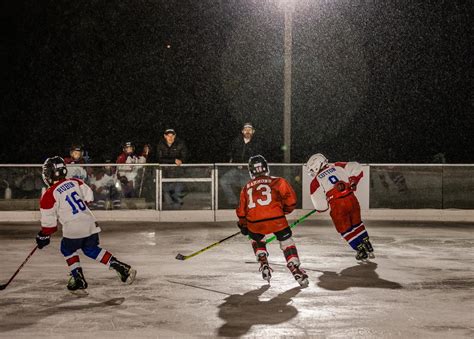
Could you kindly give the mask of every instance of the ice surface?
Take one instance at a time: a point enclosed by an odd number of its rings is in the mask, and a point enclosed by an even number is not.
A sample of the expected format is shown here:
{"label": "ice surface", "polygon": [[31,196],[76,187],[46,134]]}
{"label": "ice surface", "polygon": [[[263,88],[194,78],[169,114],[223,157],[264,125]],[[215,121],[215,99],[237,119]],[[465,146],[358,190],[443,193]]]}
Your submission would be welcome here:
{"label": "ice surface", "polygon": [[[138,271],[136,284],[122,286],[114,273],[102,265],[81,256],[90,293],[89,297],[77,298],[66,291],[67,269],[59,249],[60,236],[55,236],[47,249],[37,251],[10,286],[0,293],[0,338],[77,337],[152,338],[159,337],[236,336],[269,337],[282,336],[353,337],[474,337],[473,290],[473,225],[409,224],[367,223],[377,257],[373,263],[362,265],[356,263],[353,252],[341,239],[329,223],[313,220],[295,228],[295,238],[303,265],[310,277],[310,287],[301,290],[284,265],[284,258],[276,242],[269,245],[270,259],[274,272],[271,287],[262,280],[249,243],[241,235],[186,261],[174,260],[177,253],[189,254],[235,232],[234,224],[195,223],[191,224],[107,223],[102,225],[101,244],[120,259],[133,265]],[[5,283],[34,246],[34,236],[38,226],[23,225],[0,225],[0,256],[1,260],[0,283]]]}

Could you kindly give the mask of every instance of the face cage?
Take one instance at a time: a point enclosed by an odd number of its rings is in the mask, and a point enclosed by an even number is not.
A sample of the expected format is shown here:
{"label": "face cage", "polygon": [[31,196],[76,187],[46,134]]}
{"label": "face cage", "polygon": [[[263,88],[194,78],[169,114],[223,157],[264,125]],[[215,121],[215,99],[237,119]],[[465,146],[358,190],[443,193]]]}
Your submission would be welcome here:
{"label": "face cage", "polygon": [[46,186],[49,187],[51,186],[52,182],[49,181],[52,180],[48,177],[46,171],[48,170],[43,169],[42,174],[42,179]]}

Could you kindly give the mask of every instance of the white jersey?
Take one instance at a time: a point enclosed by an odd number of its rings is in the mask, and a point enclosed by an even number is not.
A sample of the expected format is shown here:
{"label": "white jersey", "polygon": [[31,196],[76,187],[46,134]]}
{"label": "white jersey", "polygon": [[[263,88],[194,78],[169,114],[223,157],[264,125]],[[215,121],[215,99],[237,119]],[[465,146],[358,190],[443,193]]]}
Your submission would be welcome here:
{"label": "white jersey", "polygon": [[[327,166],[321,170],[311,182],[310,191],[312,201],[316,210],[321,211],[326,211],[329,207],[329,203],[331,200],[343,197],[353,192],[353,188],[350,188],[351,184],[357,184],[363,175],[362,166],[356,162],[338,162],[333,165]],[[336,184],[340,185],[336,188]]]}
{"label": "white jersey", "polygon": [[115,182],[114,177],[110,176],[106,174],[102,174],[104,175],[99,179],[98,180],[95,176],[91,176],[89,182],[92,187],[93,184],[96,188],[100,188],[112,186],[116,183]]}
{"label": "white jersey", "polygon": [[[119,176],[124,176],[130,181],[134,181],[138,174],[138,170],[142,168],[141,166],[134,166],[119,165],[117,168]],[[146,159],[144,156],[130,155],[123,155],[123,154],[119,157],[124,158],[125,158],[125,162],[119,162],[117,163],[134,164],[142,164],[146,163]]]}
{"label": "white jersey", "polygon": [[84,238],[96,233],[100,232],[100,228],[96,225],[96,219],[86,204],[94,200],[93,193],[90,187],[81,180],[74,178],[69,179],[62,179],[50,187],[43,195],[40,201],[41,221],[42,231],[47,234],[51,234],[56,230],[58,218],[63,227],[63,237],[73,239]]}
{"label": "white jersey", "polygon": [[76,165],[69,165],[67,166],[68,172],[66,178],[76,178],[85,181],[87,178],[87,173],[85,169]]}

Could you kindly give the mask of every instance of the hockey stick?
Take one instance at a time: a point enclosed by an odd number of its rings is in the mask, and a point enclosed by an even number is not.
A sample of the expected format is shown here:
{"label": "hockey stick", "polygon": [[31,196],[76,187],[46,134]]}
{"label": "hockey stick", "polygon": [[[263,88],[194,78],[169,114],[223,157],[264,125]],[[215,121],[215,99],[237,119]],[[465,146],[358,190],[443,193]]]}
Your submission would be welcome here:
{"label": "hockey stick", "polygon": [[146,169],[146,167],[144,167],[143,170],[142,174],[141,179],[139,190],[139,194],[138,197],[141,198],[142,191],[143,187],[144,178]]}
{"label": "hockey stick", "polygon": [[[298,224],[302,222],[306,219],[311,215],[317,211],[318,210],[313,210],[311,211],[294,222],[290,225],[290,228],[293,228]],[[276,236],[274,235],[267,239],[266,238],[266,242],[267,244],[275,240],[276,238]]]}
{"label": "hockey stick", "polygon": [[[223,239],[204,248],[200,250],[189,255],[183,255],[180,253],[177,254],[176,259],[179,260],[185,260],[195,256],[211,248],[216,246],[221,243],[241,233],[240,231]],[[302,222],[311,215],[316,212],[316,210],[312,210],[312,211],[308,213],[291,224],[290,227],[291,228],[295,227],[298,224]],[[266,240],[266,244],[276,239],[276,236],[273,236]]]}
{"label": "hockey stick", "polygon": [[10,279],[8,281],[6,284],[0,285],[0,290],[4,290],[11,282],[16,276],[26,263],[34,253],[37,250],[38,246],[36,245],[33,249],[20,266]]}
{"label": "hockey stick", "polygon": [[237,235],[241,234],[241,232],[239,231],[227,237],[204,248],[200,250],[189,255],[183,255],[180,253],[177,254],[176,259],[179,260],[185,260],[195,256],[211,248],[216,246],[221,243]]}

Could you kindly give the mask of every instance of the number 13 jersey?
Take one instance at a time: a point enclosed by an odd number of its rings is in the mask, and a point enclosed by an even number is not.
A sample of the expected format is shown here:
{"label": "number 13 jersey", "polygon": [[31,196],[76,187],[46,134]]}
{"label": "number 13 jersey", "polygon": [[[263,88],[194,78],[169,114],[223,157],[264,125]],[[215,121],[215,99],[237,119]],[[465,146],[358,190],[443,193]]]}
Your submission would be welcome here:
{"label": "number 13 jersey", "polygon": [[86,203],[93,201],[93,193],[90,187],[81,180],[74,178],[69,179],[63,179],[57,182],[46,191],[41,198],[40,202],[41,220],[42,232],[46,234],[54,233],[57,229],[58,218],[63,227],[62,231],[65,238],[75,239],[88,237],[92,234],[100,232],[100,228],[96,226],[96,220]]}
{"label": "number 13 jersey", "polygon": [[237,215],[241,224],[246,224],[249,230],[254,233],[265,234],[273,233],[282,230],[289,226],[285,216],[290,213],[295,209],[297,200],[296,194],[290,184],[285,179],[278,177],[260,176],[249,181],[242,189],[240,196],[240,203],[236,210]]}

